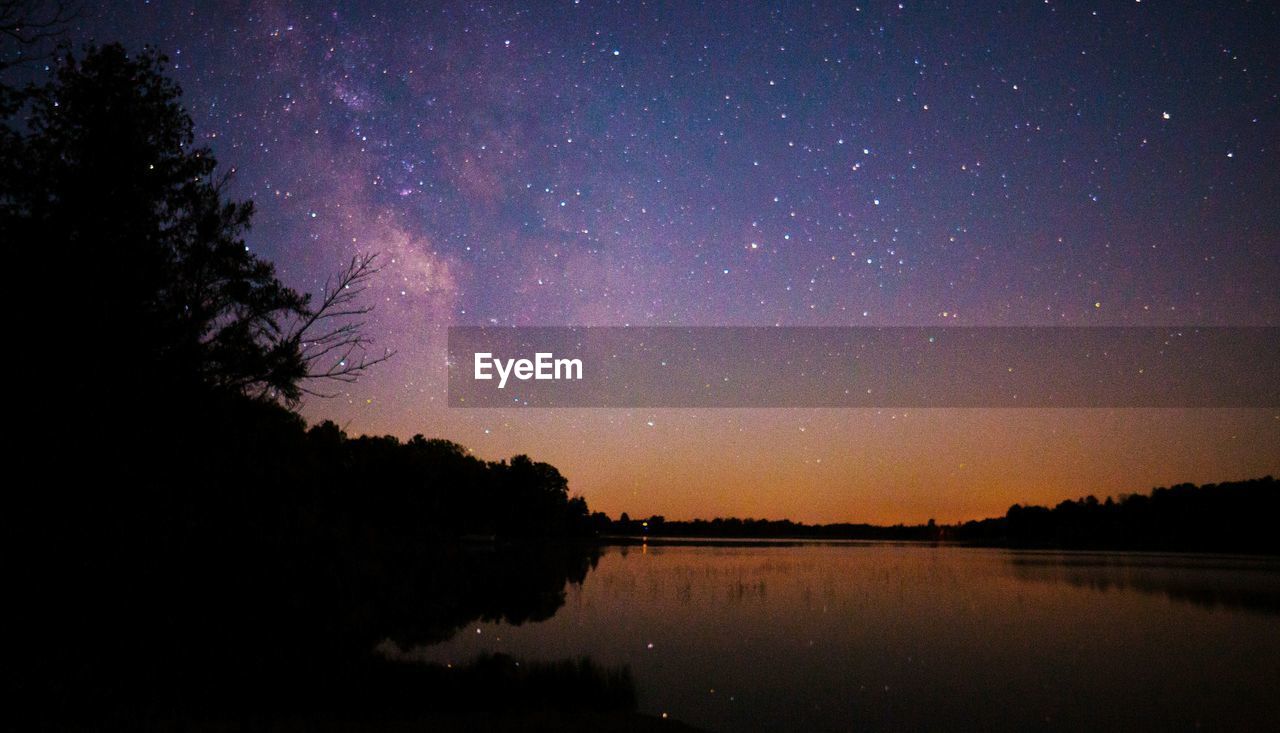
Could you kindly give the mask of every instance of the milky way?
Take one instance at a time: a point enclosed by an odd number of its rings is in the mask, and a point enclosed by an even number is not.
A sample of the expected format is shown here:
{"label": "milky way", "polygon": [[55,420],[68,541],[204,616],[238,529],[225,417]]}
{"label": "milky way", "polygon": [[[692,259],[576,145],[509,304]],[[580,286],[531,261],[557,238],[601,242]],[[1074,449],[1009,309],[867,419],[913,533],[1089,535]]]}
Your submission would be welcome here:
{"label": "milky way", "polygon": [[968,8],[904,4],[585,3],[465,4],[115,2],[84,9],[75,35],[156,46],[169,55],[202,140],[235,175],[230,193],[258,204],[250,247],[276,263],[287,283],[311,292],[355,253],[380,252],[384,266],[371,292],[371,336],[398,355],[338,398],[306,404],[308,418],[333,417],[353,432],[425,433],[457,439],[487,458],[525,451],[558,464],[596,509],[677,515],[736,513],[816,519],[941,520],[1001,512],[1011,501],[1142,490],[1161,482],[1236,478],[1280,470],[1280,417],[1272,410],[1232,411],[471,411],[445,408],[443,329],[448,324],[555,325],[1049,325],[1280,324],[1280,159],[1280,17],[1267,3],[1216,3],[1174,10],[1155,3],[987,3]]}

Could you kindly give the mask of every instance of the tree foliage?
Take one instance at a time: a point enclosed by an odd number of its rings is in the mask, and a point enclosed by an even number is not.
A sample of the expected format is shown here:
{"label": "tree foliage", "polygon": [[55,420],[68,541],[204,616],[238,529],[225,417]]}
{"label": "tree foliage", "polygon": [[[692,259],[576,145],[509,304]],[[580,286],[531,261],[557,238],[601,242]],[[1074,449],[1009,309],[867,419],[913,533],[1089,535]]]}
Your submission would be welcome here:
{"label": "tree foliage", "polygon": [[[14,666],[23,696],[37,702],[36,721],[75,719],[83,708],[94,729],[131,729],[155,711],[164,722],[255,711],[293,715],[342,707],[376,719],[397,705],[419,710],[422,673],[379,658],[375,644],[439,641],[480,617],[517,623],[547,618],[563,604],[566,584],[582,582],[595,554],[571,540],[588,534],[586,502],[568,495],[567,481],[554,467],[522,457],[489,463],[448,441],[347,435],[330,421],[308,428],[293,408],[300,397],[353,381],[389,354],[374,352],[364,329],[366,289],[379,269],[374,256],[354,256],[328,281],[315,301],[283,284],[271,263],[250,253],[246,241],[254,206],[227,196],[227,177],[198,138],[162,55],[109,45],[61,55],[44,84],[0,86],[0,233],[24,314],[17,339],[35,383],[20,395],[34,421],[23,425],[30,448],[55,446],[67,460],[37,464],[39,479],[6,502],[2,524],[23,553],[12,595],[34,601],[21,618],[25,639]],[[552,677],[595,683],[595,669]],[[488,666],[480,677],[514,677],[510,669]]]}
{"label": "tree foliage", "polygon": [[[192,120],[181,104],[181,88],[165,74],[166,58],[152,50],[131,56],[121,45],[107,45],[61,56],[48,83],[20,90],[20,101],[8,110],[0,185],[0,225],[14,251],[38,256],[44,286],[33,293],[37,306],[63,324],[77,324],[74,342],[51,345],[66,370],[62,385],[83,396],[103,382],[158,391],[164,399],[193,390],[217,390],[296,403],[312,379],[352,380],[387,354],[369,359],[364,353],[370,342],[355,319],[369,311],[353,301],[377,269],[372,257],[358,257],[334,279],[318,304],[281,282],[273,265],[250,252],[245,240],[254,212],[253,202],[229,200],[226,191],[229,173],[221,173],[209,147],[197,145]],[[96,362],[92,370],[72,365],[85,354]]]}

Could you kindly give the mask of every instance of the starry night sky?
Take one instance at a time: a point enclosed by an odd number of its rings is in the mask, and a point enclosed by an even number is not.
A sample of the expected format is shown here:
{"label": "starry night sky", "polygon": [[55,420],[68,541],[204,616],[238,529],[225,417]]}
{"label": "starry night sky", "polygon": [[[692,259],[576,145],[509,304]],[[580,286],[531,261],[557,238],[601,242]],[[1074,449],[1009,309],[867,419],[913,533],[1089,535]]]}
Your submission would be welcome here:
{"label": "starry night sky", "polygon": [[355,252],[383,252],[369,332],[398,356],[337,398],[306,404],[309,419],[334,418],[350,431],[449,437],[489,459],[524,452],[557,465],[596,510],[682,517],[737,514],[819,521],[946,521],[1002,513],[1010,503],[1134,491],[1180,481],[1215,481],[1280,472],[1280,415],[1274,410],[459,410],[445,407],[444,327],[451,325],[1280,325],[1280,10],[1271,3],[988,3],[972,4],[605,3],[569,1],[528,4],[111,2],[85,8],[72,37],[158,47],[169,55],[201,139],[236,176],[230,193],[259,207],[249,244],[297,288],[313,292]]}

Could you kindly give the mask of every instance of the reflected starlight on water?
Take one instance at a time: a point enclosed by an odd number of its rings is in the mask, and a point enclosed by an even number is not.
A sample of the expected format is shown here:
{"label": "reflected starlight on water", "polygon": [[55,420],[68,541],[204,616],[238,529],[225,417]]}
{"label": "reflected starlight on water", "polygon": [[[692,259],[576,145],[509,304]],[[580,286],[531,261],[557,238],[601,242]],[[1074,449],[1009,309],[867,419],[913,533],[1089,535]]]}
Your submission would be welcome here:
{"label": "reflected starlight on water", "polygon": [[440,645],[413,648],[407,655],[422,661],[463,660],[496,650],[529,659],[588,656],[604,664],[627,665],[633,674],[641,710],[712,730],[893,730],[947,727],[1016,730],[1049,722],[1071,729],[1108,729],[1248,726],[1280,714],[1273,691],[1280,654],[1280,561],[1271,559],[1105,553],[1020,552],[950,547],[801,543],[782,546],[653,546],[643,553],[610,547],[581,585],[568,590],[565,606],[547,621],[519,626],[492,624],[480,627],[503,635],[501,645],[486,641],[491,635],[460,635]]}

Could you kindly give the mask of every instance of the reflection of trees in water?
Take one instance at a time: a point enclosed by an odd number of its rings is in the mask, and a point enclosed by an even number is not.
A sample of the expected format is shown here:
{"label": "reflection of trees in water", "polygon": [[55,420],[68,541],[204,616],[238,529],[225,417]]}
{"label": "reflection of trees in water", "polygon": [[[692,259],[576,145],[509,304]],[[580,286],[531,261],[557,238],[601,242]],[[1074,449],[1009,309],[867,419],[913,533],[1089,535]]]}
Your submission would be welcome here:
{"label": "reflection of trees in water", "polygon": [[[613,705],[634,706],[629,673],[602,669],[586,661],[523,669],[512,660],[490,659],[456,670],[390,661],[376,649],[383,640],[407,646],[442,642],[462,628],[481,621],[501,621],[515,625],[550,619],[564,604],[568,585],[582,583],[599,558],[592,545],[547,543],[495,544],[448,543],[426,547],[412,557],[351,556],[328,571],[345,582],[327,585],[319,576],[292,599],[279,599],[278,606],[302,601],[312,609],[261,642],[271,647],[279,670],[314,681],[321,677],[329,681],[311,687],[349,698],[361,708],[509,709],[523,705],[568,705],[576,684]],[[567,687],[559,696],[541,700],[529,690],[546,687],[548,679],[557,679]],[[310,693],[303,690],[304,708],[313,705]],[[400,699],[389,699],[390,691],[399,691]]]}
{"label": "reflection of trees in water", "polygon": [[[21,284],[34,321],[22,332],[42,356],[21,401],[26,448],[57,454],[6,499],[4,523],[19,561],[5,588],[17,599],[17,641],[8,648],[5,682],[27,702],[13,728],[67,729],[77,714],[92,729],[182,728],[187,720],[241,720],[221,728],[251,728],[250,716],[372,712],[421,707],[433,670],[390,663],[372,652],[380,639],[440,640],[478,618],[520,623],[548,618],[563,604],[566,583],[580,583],[594,562],[594,551],[567,543],[587,535],[588,508],[555,467],[524,457],[484,462],[450,441],[347,436],[334,422],[308,428],[292,408],[330,379],[346,385],[379,360],[361,326],[368,309],[358,297],[375,270],[370,259],[354,259],[313,301],[284,285],[244,240],[253,204],[225,199],[226,177],[198,138],[162,56],[111,45],[67,53],[50,62],[44,84],[19,90],[0,78],[0,228],[13,251],[59,253],[61,296]],[[630,680],[581,662],[515,673],[493,659],[461,678],[525,689],[550,675],[572,700],[576,679],[590,692],[625,690]],[[23,29],[28,2],[0,4],[7,26]],[[503,539],[483,550],[459,540],[472,535]],[[468,700],[454,680],[451,703]]]}
{"label": "reflection of trees in water", "polygon": [[599,554],[593,546],[576,544],[483,546],[460,544],[441,547],[428,560],[415,562],[398,580],[400,587],[381,582],[368,590],[378,594],[379,609],[363,628],[362,643],[390,639],[399,644],[431,644],[449,639],[458,629],[479,621],[502,621],[515,625],[549,619],[564,605],[568,585],[580,585],[598,562]]}
{"label": "reflection of trees in water", "polygon": [[633,711],[636,706],[636,693],[629,666],[605,667],[586,657],[554,661],[522,661],[503,654],[487,654],[461,665],[422,664],[413,662],[397,665],[402,680],[412,681],[413,689],[410,693],[416,707],[434,712],[517,712],[534,710],[591,711]]}
{"label": "reflection of trees in water", "polygon": [[[402,578],[407,585],[377,599],[383,606],[360,631],[359,645],[365,655],[372,651],[383,663],[369,662],[381,670],[363,684],[389,685],[405,692],[400,704],[432,711],[489,711],[564,710],[631,711],[636,707],[635,691],[629,667],[603,667],[588,658],[542,662],[520,661],[503,654],[485,655],[460,666],[422,663],[407,649],[446,641],[462,628],[480,622],[501,622],[518,625],[550,619],[564,604],[568,585],[581,585],[600,557],[593,545],[572,544],[462,545],[443,547]],[[371,647],[368,643],[377,637],[382,640]],[[379,705],[397,702],[382,700]]]}
{"label": "reflection of trees in water", "polygon": [[1266,558],[1244,558],[1107,554],[1010,553],[1008,557],[1014,579],[1028,582],[1060,583],[1101,592],[1132,590],[1148,594],[1161,594],[1173,601],[1192,604],[1206,609],[1225,608],[1268,614],[1280,614],[1280,563]]}
{"label": "reflection of trees in water", "polygon": [[[105,711],[121,711],[112,723],[131,728],[152,727],[157,719],[214,720],[244,716],[354,717],[359,720],[396,719],[440,711],[635,710],[634,688],[627,668],[604,668],[586,659],[529,665],[504,657],[483,658],[456,668],[392,661],[375,650],[382,639],[408,645],[439,642],[476,621],[534,622],[550,618],[564,603],[568,584],[581,584],[599,559],[591,545],[555,544],[469,546],[453,542],[391,557],[349,548],[342,556],[222,558],[206,567],[193,565],[157,575],[165,581],[137,591],[125,617],[106,606],[67,633],[80,644],[57,644],[25,675],[32,679],[58,680],[58,689],[33,689],[48,707],[59,711],[83,710],[86,720],[100,720]],[[218,572],[219,561],[236,569]]]}

